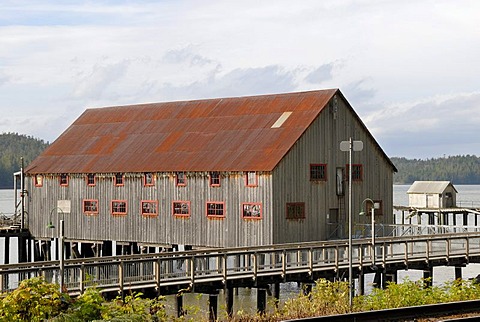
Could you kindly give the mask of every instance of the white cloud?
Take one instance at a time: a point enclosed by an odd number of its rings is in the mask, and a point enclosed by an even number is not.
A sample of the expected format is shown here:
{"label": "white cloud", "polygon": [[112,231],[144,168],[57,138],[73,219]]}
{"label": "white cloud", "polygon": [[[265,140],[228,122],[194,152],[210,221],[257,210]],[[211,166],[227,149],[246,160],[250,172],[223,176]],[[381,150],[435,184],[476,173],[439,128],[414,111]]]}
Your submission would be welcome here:
{"label": "white cloud", "polygon": [[[381,143],[385,142],[388,154],[424,154],[430,139],[433,147],[446,127],[452,126],[451,137],[459,135],[474,137],[473,119],[479,117],[475,105],[480,77],[480,66],[477,62],[480,52],[480,26],[477,21],[480,2],[471,0],[401,1],[386,0],[296,1],[283,0],[255,1],[201,1],[187,0],[154,2],[150,1],[66,1],[62,2],[25,0],[21,2],[5,0],[0,5],[0,111],[16,110],[16,116],[0,123],[0,131],[15,131],[52,140],[86,107],[119,105],[144,102],[258,94],[322,88],[340,88]],[[451,143],[450,148],[479,154],[477,146]],[[417,149],[414,139],[419,132],[424,144]],[[448,146],[438,147],[438,154],[444,154]],[[407,142],[409,132],[413,138]]]}

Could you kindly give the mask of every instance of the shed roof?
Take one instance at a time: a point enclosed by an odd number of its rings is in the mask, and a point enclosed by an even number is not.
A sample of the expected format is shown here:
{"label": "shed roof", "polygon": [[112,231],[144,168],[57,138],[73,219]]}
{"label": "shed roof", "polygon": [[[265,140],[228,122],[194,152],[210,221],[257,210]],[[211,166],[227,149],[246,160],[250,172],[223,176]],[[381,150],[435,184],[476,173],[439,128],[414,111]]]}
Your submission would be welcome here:
{"label": "shed roof", "polygon": [[[338,89],[312,91],[282,94],[145,104],[88,109],[36,159],[26,169],[27,173],[90,173],[182,171],[272,171],[289,150],[326,106],[332,97],[338,93],[343,97]],[[380,147],[378,147],[395,171],[395,167]]]}
{"label": "shed roof", "polygon": [[456,191],[454,192],[458,192],[450,181],[415,181],[408,190],[406,194],[419,194],[426,193],[439,194],[443,193],[448,186],[450,186]]}

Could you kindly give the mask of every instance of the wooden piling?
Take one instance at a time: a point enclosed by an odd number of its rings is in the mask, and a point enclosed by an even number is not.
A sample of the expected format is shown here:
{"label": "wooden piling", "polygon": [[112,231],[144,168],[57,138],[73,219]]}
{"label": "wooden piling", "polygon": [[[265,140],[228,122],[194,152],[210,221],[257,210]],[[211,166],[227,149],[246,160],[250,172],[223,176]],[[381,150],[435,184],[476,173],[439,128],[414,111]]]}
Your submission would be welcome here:
{"label": "wooden piling", "polygon": [[267,293],[265,288],[258,288],[257,291],[257,312],[262,315],[265,314],[266,310],[266,305]]}
{"label": "wooden piling", "polygon": [[217,316],[218,298],[218,294],[209,294],[208,306],[209,312],[209,321],[211,321],[213,322],[217,320]]}
{"label": "wooden piling", "polygon": [[228,317],[232,317],[233,315],[234,294],[234,288],[231,286],[227,286],[225,289],[225,298],[226,310]]}

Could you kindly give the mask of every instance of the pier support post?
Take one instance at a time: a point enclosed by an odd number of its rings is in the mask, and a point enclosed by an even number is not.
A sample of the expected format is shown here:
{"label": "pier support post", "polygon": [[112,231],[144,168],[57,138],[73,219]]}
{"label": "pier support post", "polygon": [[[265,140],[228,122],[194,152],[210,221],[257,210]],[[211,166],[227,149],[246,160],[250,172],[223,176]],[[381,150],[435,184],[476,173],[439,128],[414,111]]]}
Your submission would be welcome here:
{"label": "pier support post", "polygon": [[431,287],[433,284],[433,267],[425,267],[423,271],[423,278],[425,283],[425,287]]}
{"label": "pier support post", "polygon": [[9,264],[10,254],[10,237],[6,235],[4,243],[4,248],[5,250],[3,263],[5,264]]}
{"label": "pier support post", "polygon": [[234,294],[234,288],[231,286],[227,286],[225,289],[225,294],[226,310],[227,316],[231,318],[233,316],[233,312]]}
{"label": "pier support post", "polygon": [[455,278],[456,280],[461,279],[462,279],[462,267],[460,266],[455,266]]}
{"label": "pier support post", "polygon": [[213,322],[217,320],[217,316],[218,298],[218,294],[209,294],[208,307],[209,305],[209,321],[211,321]]}
{"label": "pier support post", "polygon": [[372,284],[374,288],[382,288],[382,275],[383,275],[382,271],[378,270],[375,273]]}
{"label": "pier support post", "polygon": [[183,295],[181,294],[177,294],[176,296],[176,300],[175,304],[176,312],[177,317],[181,318],[184,314],[183,305]]}
{"label": "pier support post", "polygon": [[262,315],[265,314],[266,310],[266,303],[267,293],[265,288],[258,288],[257,291],[257,312]]}
{"label": "pier support post", "polygon": [[311,294],[312,288],[312,284],[308,283],[302,283],[302,289],[303,295],[308,296],[312,295]]}
{"label": "pier support post", "polygon": [[364,295],[365,291],[364,281],[365,283],[364,275],[363,271],[359,273],[358,280],[359,295]]}
{"label": "pier support post", "polygon": [[273,295],[275,299],[275,305],[278,307],[280,296],[280,283],[276,282],[278,283],[274,283],[274,290]]}

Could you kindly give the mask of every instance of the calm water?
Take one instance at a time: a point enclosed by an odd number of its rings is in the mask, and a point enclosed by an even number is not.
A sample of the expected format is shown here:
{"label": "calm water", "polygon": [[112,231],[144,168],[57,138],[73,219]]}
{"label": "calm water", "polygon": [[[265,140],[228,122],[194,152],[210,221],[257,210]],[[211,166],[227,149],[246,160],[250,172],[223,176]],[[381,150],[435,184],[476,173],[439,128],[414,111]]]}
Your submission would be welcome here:
{"label": "calm water", "polygon": [[[480,185],[454,185],[458,191],[457,198],[457,206],[472,207],[480,207]],[[239,295],[234,298],[234,311],[244,310],[246,312],[254,312],[256,307],[256,293],[255,289],[239,289]],[[201,308],[202,314],[206,314],[204,310],[207,308],[208,295],[190,294],[186,294],[184,301],[184,305],[186,309]],[[5,214],[12,214],[14,211],[14,194],[13,190],[0,190],[0,215]],[[438,285],[454,279],[454,267],[436,267],[434,270],[434,284]],[[410,185],[394,185],[394,205],[408,205],[408,197],[406,193]],[[282,302],[289,298],[296,296],[300,291],[296,283],[286,283],[281,286],[281,300]],[[399,282],[407,277],[411,280],[416,280],[422,278],[423,274],[421,271],[410,270],[408,271],[398,271]],[[462,274],[465,279],[477,276],[480,272],[480,264],[471,264],[463,269]],[[11,239],[11,254],[10,263],[16,262],[16,240]],[[219,306],[219,315],[224,305],[224,299],[221,293],[218,300]],[[173,297],[167,297],[167,304],[173,315]],[[0,238],[0,251],[3,253],[4,240]],[[371,282],[373,275],[367,275],[365,279],[367,283]],[[3,254],[0,255],[0,264],[3,264]],[[368,291],[368,285],[366,289]]]}

